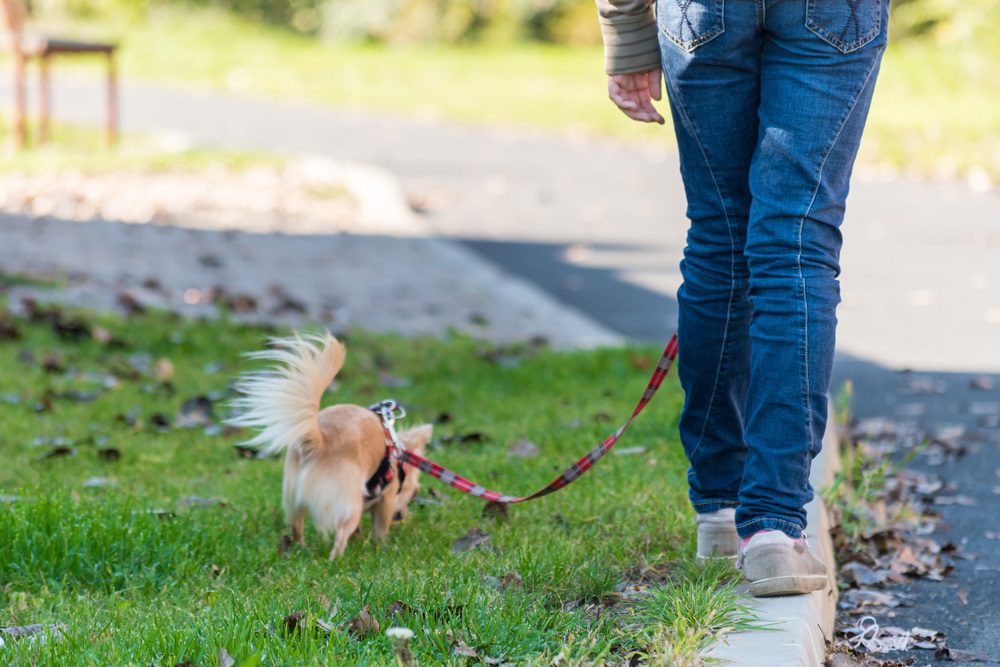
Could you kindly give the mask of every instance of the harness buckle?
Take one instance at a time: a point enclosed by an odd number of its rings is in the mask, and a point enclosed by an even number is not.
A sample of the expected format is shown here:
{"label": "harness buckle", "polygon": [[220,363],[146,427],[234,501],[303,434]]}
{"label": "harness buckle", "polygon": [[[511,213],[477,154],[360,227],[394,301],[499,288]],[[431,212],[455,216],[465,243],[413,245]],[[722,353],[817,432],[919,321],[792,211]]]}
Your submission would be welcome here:
{"label": "harness buckle", "polygon": [[403,419],[407,415],[405,408],[394,399],[385,399],[368,407],[379,417],[384,429],[387,441],[387,455],[396,461],[401,457],[405,447],[396,433],[393,423],[398,419]]}

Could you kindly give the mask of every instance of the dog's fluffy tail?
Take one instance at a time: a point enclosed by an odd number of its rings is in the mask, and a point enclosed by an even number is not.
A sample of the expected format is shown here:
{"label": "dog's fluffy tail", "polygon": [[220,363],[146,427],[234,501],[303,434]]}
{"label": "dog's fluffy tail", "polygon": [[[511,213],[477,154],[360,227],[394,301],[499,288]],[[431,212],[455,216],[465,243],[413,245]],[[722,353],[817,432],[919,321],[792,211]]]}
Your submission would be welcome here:
{"label": "dog's fluffy tail", "polygon": [[270,368],[243,376],[235,386],[241,395],[231,402],[237,415],[227,421],[235,426],[259,429],[259,433],[244,444],[257,447],[260,456],[268,456],[296,446],[319,441],[317,416],[322,395],[342,367],[345,357],[345,348],[333,335],[325,333],[270,339],[271,349],[247,354],[250,358],[275,362]]}

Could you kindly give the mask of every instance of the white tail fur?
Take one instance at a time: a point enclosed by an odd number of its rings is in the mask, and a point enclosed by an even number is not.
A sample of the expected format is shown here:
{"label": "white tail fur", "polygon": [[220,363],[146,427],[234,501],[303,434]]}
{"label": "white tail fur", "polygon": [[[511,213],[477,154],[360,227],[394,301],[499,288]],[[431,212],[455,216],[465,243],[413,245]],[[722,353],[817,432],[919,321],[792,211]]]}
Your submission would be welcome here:
{"label": "white tail fur", "polygon": [[313,439],[318,429],[316,420],[322,395],[342,367],[345,356],[345,348],[334,336],[326,332],[270,340],[272,349],[249,353],[250,358],[276,362],[270,368],[243,376],[235,386],[241,395],[231,402],[238,415],[228,420],[231,425],[259,429],[259,433],[244,444],[257,447],[261,456],[268,456]]}

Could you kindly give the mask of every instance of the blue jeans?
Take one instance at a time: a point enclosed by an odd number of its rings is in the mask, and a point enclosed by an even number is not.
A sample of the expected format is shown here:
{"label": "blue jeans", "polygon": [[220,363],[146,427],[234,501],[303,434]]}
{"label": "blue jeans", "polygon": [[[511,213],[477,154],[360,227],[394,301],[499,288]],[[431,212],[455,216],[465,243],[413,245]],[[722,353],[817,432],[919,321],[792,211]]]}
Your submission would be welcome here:
{"label": "blue jeans", "polygon": [[820,452],[827,416],[828,391],[834,353],[841,231],[850,178],[887,37],[888,0],[659,0],[657,11],[662,58],[691,222],[681,267],[683,283],[679,290],[679,376],[686,395],[679,430],[689,462],[690,497],[697,513],[735,506],[738,533],[744,538],[761,529],[779,530],[798,538],[806,525],[805,505],[814,495],[808,479],[812,459]]}

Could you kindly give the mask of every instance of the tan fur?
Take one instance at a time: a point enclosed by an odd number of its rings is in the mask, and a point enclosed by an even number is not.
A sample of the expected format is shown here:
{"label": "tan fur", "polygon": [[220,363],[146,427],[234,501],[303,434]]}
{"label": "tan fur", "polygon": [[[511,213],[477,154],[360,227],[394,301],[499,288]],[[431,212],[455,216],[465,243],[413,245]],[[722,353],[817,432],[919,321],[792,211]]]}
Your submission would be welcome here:
{"label": "tan fur", "polygon": [[[379,497],[365,501],[365,484],[377,471],[385,454],[385,441],[379,419],[372,411],[356,405],[338,404],[319,411],[319,403],[323,393],[343,364],[346,350],[332,335],[272,340],[272,350],[256,353],[250,356],[276,361],[278,365],[267,371],[247,376],[237,385],[244,394],[233,403],[240,412],[230,423],[260,429],[260,433],[250,441],[267,454],[287,449],[282,492],[286,523],[294,541],[304,545],[304,522],[306,514],[310,515],[318,532],[325,538],[333,538],[330,560],[344,553],[350,536],[358,529],[364,510],[370,511],[373,519],[373,536],[379,540],[385,539],[394,518],[405,518],[411,501],[419,488],[419,469],[408,467],[401,489],[397,464],[393,462],[394,476]],[[432,426],[428,424],[399,432],[399,437],[408,449],[422,454],[432,435]]]}

